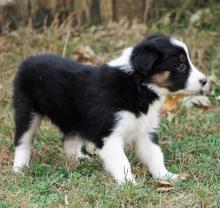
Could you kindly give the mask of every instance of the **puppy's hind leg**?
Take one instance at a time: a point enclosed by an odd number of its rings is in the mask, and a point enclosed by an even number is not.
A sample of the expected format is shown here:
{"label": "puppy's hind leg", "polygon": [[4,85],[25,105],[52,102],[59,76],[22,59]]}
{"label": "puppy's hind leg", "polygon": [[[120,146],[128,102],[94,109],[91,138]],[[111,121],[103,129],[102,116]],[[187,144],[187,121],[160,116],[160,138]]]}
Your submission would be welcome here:
{"label": "puppy's hind leg", "polygon": [[14,143],[15,147],[15,152],[13,168],[14,172],[19,172],[24,166],[28,167],[31,159],[31,155],[33,139],[33,135],[36,130],[39,126],[41,121],[41,116],[38,114],[29,112],[19,111],[22,109],[16,109],[15,112],[15,120],[16,130]]}
{"label": "puppy's hind leg", "polygon": [[72,157],[76,159],[76,160],[83,159],[88,159],[91,158],[87,155],[86,155],[82,152],[83,140],[78,136],[74,136],[64,135],[64,150],[66,154],[70,157]]}

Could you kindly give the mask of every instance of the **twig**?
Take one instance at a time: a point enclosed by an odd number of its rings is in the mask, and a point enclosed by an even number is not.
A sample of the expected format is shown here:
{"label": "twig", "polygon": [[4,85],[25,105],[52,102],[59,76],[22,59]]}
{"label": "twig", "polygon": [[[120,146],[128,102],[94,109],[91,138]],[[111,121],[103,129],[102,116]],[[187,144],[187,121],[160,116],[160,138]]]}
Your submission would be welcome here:
{"label": "twig", "polygon": [[69,39],[70,34],[70,30],[68,30],[67,33],[65,40],[64,48],[63,49],[62,56],[65,57],[66,53],[66,51]]}

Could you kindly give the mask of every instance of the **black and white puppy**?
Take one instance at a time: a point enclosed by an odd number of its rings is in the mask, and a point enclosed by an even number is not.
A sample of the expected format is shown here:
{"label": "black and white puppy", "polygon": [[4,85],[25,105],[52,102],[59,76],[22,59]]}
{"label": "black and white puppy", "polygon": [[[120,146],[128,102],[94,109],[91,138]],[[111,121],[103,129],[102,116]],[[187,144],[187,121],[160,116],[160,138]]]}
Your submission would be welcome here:
{"label": "black and white puppy", "polygon": [[42,118],[46,116],[57,126],[64,135],[64,148],[68,155],[78,158],[86,156],[80,151],[84,142],[90,151],[94,146],[97,153],[103,161],[105,167],[119,184],[129,181],[135,183],[135,180],[131,172],[131,167],[124,151],[125,143],[134,143],[137,155],[148,168],[153,177],[161,179],[176,179],[177,175],[169,172],[165,167],[163,154],[158,144],[156,131],[159,126],[159,111],[168,92],[198,92],[206,83],[206,77],[192,64],[186,44],[171,37],[163,35],[155,35],[145,39],[134,47],[126,49],[120,57],[108,63],[98,67],[80,64],[72,60],[52,55],[40,55],[28,58],[19,66],[14,83],[13,103],[15,111],[15,124],[16,128],[15,139],[15,155],[13,168],[16,172],[25,166],[29,166],[34,133],[39,126]]}

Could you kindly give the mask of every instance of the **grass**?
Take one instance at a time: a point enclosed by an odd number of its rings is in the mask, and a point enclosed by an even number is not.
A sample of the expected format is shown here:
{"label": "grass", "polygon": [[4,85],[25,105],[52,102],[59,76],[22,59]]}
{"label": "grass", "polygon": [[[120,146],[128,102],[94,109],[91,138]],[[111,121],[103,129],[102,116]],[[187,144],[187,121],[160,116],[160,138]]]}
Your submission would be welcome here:
{"label": "grass", "polygon": [[[219,130],[220,116],[220,103],[216,99],[209,109],[197,108],[186,109],[180,106],[173,120],[162,119],[160,131],[160,143],[165,155],[166,164],[169,170],[175,172],[186,172],[190,174],[189,180],[182,182],[177,182],[174,189],[165,193],[158,193],[156,184],[145,167],[137,160],[134,153],[131,149],[127,149],[127,154],[132,163],[133,173],[137,176],[138,186],[118,186],[108,174],[103,170],[102,163],[98,158],[94,158],[90,161],[83,161],[77,162],[67,158],[62,150],[61,136],[57,129],[45,120],[35,137],[32,165],[30,169],[26,169],[23,174],[15,175],[11,170],[13,155],[13,136],[14,132],[13,117],[11,102],[11,82],[14,76],[17,64],[26,56],[39,53],[63,53],[67,34],[71,31],[67,42],[65,55],[87,63],[97,64],[105,62],[118,55],[122,49],[138,42],[147,34],[163,31],[184,39],[190,47],[194,61],[202,70],[209,74],[216,73],[219,78],[220,41],[215,31],[191,27],[190,25],[183,29],[174,30],[168,25],[155,24],[150,27],[141,24],[129,25],[124,21],[119,24],[111,24],[104,26],[70,29],[67,24],[60,27],[54,25],[41,31],[34,30],[29,27],[22,27],[16,31],[7,33],[0,37],[0,82],[1,86],[0,95],[0,207],[101,207],[105,208],[112,207],[214,207],[220,207],[220,134]],[[215,86],[213,98],[220,94],[220,86]]]}

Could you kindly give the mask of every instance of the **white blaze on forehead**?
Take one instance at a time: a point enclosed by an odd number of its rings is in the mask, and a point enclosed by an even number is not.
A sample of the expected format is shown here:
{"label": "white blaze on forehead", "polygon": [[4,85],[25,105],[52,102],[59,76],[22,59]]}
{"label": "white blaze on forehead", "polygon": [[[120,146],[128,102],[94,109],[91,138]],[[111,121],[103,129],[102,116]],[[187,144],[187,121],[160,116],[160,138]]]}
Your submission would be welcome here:
{"label": "white blaze on forehead", "polygon": [[188,91],[193,91],[191,92],[199,91],[201,89],[202,85],[200,84],[200,80],[205,79],[205,76],[193,65],[189,56],[188,48],[187,48],[186,44],[181,41],[174,39],[176,38],[171,38],[170,40],[172,44],[180,47],[183,48],[187,56],[187,59],[189,63],[190,67],[190,71],[188,79],[186,85],[185,90]]}
{"label": "white blaze on forehead", "polygon": [[115,67],[119,67],[122,71],[126,72],[130,73],[128,72],[133,72],[132,65],[131,67],[130,59],[133,49],[133,47],[129,47],[129,48],[124,49],[120,57],[116,58],[117,59],[112,60],[107,64],[110,66]]}

